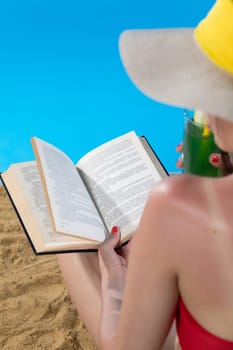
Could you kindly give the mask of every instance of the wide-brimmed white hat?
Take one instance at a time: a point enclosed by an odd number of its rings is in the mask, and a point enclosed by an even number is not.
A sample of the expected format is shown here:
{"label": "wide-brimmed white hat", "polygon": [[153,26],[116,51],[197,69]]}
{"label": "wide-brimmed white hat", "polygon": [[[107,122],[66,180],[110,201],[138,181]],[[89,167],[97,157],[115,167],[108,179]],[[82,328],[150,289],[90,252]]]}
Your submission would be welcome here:
{"label": "wide-brimmed white hat", "polygon": [[[185,108],[194,109],[199,109],[233,121],[233,0],[219,0],[220,3],[226,3],[232,7],[230,19],[230,33],[225,32],[216,39],[216,27],[212,20],[216,20],[216,11],[219,11],[218,6],[215,6],[215,17],[211,14],[211,25],[209,24],[210,20],[202,24],[201,29],[203,35],[207,35],[207,41],[203,46],[208,48],[204,53],[194,36],[195,28],[164,29],[158,30],[127,30],[121,34],[119,42],[120,55],[125,69],[135,85],[144,93],[151,98],[161,102]],[[220,52],[211,50],[214,45]],[[212,30],[205,31],[208,24]],[[212,42],[208,36],[210,33],[212,36]],[[229,27],[229,24],[224,21],[224,25]],[[232,47],[226,48],[226,43]],[[221,52],[224,50],[228,52]]]}

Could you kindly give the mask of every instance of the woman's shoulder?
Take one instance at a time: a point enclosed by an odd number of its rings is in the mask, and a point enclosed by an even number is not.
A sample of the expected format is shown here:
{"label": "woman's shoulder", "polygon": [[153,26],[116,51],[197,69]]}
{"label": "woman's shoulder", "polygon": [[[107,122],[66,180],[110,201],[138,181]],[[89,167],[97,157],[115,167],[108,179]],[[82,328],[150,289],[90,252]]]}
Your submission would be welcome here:
{"label": "woman's shoulder", "polygon": [[233,178],[212,178],[189,175],[174,175],[156,185],[150,194],[148,202],[151,209],[151,213],[157,218],[164,230],[173,232],[177,231],[177,235],[181,235],[189,239],[193,236],[195,240],[199,234],[202,235],[202,232],[206,232],[207,237],[216,227],[220,226],[225,228],[232,227],[233,223],[232,212],[233,184]]}
{"label": "woman's shoulder", "polygon": [[203,190],[205,186],[205,179],[201,177],[190,175],[185,175],[173,175],[162,181],[157,184],[153,189],[151,193],[150,197],[157,202],[164,202],[170,205],[179,201],[191,203],[194,205],[196,201],[202,200],[203,194]]}
{"label": "woman's shoulder", "polygon": [[195,240],[197,236],[196,231],[201,232],[203,231],[208,232],[210,228],[211,205],[214,204],[214,208],[219,208],[219,204],[213,203],[218,196],[215,196],[215,190],[211,190],[215,187],[215,183],[212,179],[189,175],[178,175],[170,177],[164,181],[162,181],[154,188],[149,197],[148,204],[150,209],[151,217],[155,217],[158,222],[159,227],[163,232],[166,231],[168,235],[174,235],[182,237],[182,239],[191,239],[192,233]]}

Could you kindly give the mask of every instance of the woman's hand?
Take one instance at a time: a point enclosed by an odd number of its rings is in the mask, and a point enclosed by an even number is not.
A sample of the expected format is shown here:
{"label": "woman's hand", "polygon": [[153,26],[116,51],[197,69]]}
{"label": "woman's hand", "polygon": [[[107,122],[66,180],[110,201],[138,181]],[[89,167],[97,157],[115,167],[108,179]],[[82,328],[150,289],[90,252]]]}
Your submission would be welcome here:
{"label": "woman's hand", "polygon": [[[211,165],[217,168],[222,168],[221,157],[222,156],[218,153],[212,153],[209,158],[209,161]],[[180,169],[183,168],[183,143],[181,142],[178,146],[177,144],[176,151],[182,154],[180,156],[178,159],[177,164],[176,162],[176,167]]]}
{"label": "woman's hand", "polygon": [[116,249],[120,241],[120,231],[118,227],[114,226],[109,238],[99,247],[99,260],[101,275],[102,303],[102,310],[100,324],[100,341],[104,349],[110,348],[111,341],[116,331],[117,322],[119,317],[125,285],[127,270],[128,260],[131,242],[119,249]]}
{"label": "woman's hand", "polygon": [[177,162],[176,163],[176,167],[180,169],[184,168],[183,167],[183,143],[181,143],[176,146],[176,151],[179,153],[181,153],[180,157],[179,157]]}

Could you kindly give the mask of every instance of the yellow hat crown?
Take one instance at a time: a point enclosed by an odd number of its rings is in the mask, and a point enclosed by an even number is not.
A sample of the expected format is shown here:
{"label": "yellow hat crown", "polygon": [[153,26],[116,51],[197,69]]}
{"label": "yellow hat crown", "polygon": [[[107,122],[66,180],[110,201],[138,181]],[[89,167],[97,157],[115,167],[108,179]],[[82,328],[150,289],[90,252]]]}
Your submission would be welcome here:
{"label": "yellow hat crown", "polygon": [[221,68],[229,72],[233,73],[233,0],[218,0],[210,11],[205,19],[201,21],[195,30],[194,35],[197,42],[201,48],[211,61]]}

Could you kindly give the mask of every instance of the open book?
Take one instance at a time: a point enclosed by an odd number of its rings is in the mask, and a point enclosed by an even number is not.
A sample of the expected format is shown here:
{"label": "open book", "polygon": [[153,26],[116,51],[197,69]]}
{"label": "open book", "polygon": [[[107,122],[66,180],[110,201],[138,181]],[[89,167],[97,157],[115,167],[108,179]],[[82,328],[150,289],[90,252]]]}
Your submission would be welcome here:
{"label": "open book", "polygon": [[12,164],[5,172],[1,173],[2,181],[8,193],[21,222],[24,230],[36,254],[42,254],[78,251],[90,251],[98,249],[98,245],[105,240],[113,225],[121,227],[122,244],[130,238],[137,227],[149,193],[153,186],[168,174],[151,148],[145,137],[139,137],[132,131],[110,141],[100,146],[83,156],[76,165],[62,151],[50,144],[38,138],[31,138],[36,160],[34,161]]}

